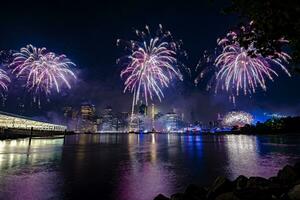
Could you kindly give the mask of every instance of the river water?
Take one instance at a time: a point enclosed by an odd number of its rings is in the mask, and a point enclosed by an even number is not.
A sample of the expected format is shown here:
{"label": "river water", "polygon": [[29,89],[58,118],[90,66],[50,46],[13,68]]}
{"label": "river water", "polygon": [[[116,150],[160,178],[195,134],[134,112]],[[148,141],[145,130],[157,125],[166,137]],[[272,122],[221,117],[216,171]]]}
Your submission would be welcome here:
{"label": "river water", "polygon": [[78,135],[68,136],[64,139],[32,139],[30,144],[28,139],[0,141],[0,199],[13,200],[78,199],[129,200],[152,200],[158,193],[169,195],[182,190],[190,183],[205,185],[210,184],[217,176],[222,175],[231,179],[235,179],[238,175],[271,177],[286,164],[293,164],[300,159],[300,135],[282,136],[210,135],[189,135],[167,134],[160,135],[150,134],[145,135],[127,134],[104,134],[100,135]]}

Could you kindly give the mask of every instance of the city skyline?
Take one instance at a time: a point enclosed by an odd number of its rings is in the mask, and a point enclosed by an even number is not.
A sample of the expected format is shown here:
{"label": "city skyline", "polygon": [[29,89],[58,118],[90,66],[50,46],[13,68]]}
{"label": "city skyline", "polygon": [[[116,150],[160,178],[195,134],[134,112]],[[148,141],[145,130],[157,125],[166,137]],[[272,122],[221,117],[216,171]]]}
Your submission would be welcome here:
{"label": "city skyline", "polygon": [[[128,93],[123,94],[123,84],[119,74],[122,68],[115,63],[117,58],[122,54],[122,50],[116,47],[115,44],[118,38],[132,38],[134,28],[142,29],[147,25],[154,30],[160,23],[177,38],[183,41],[183,48],[188,52],[188,59],[185,63],[190,69],[194,70],[204,50],[213,50],[217,44],[216,40],[224,35],[232,28],[236,26],[237,16],[220,14],[220,10],[227,5],[226,0],[220,3],[206,2],[199,4],[194,2],[183,7],[180,15],[175,15],[179,3],[175,1],[171,4],[164,2],[158,7],[151,5],[145,9],[140,3],[133,1],[125,12],[131,15],[124,15],[123,3],[119,3],[114,6],[110,3],[101,5],[90,2],[90,5],[76,4],[65,1],[57,4],[50,5],[41,2],[33,5],[37,13],[25,13],[26,4],[22,3],[15,5],[6,2],[4,6],[14,14],[15,18],[10,18],[4,22],[1,40],[1,50],[17,50],[30,43],[40,47],[45,46],[51,51],[61,54],[65,53],[77,66],[75,70],[78,77],[77,82],[70,91],[63,91],[61,95],[53,96],[50,101],[44,101],[41,109],[31,104],[27,94],[17,88],[11,87],[3,110],[18,113],[20,109],[26,115],[38,117],[50,112],[59,114],[64,106],[80,104],[85,101],[92,101],[98,110],[110,104],[115,110],[122,111],[130,110],[132,99],[132,95]],[[197,119],[207,121],[214,119],[217,113],[225,113],[233,109],[242,110],[258,115],[262,115],[266,112],[271,113],[278,113],[284,115],[296,115],[300,113],[300,106],[297,100],[299,93],[290,91],[295,91],[300,79],[297,74],[292,74],[291,78],[283,75],[275,78],[274,82],[267,79],[266,83],[268,87],[267,91],[259,90],[254,94],[245,97],[241,95],[237,98],[236,107],[228,100],[228,95],[224,93],[215,94],[211,91],[206,91],[207,81],[201,81],[196,88],[193,81],[195,77],[187,78],[182,82],[176,81],[172,82],[169,88],[164,90],[165,97],[161,103],[157,100],[152,101],[166,112],[174,108],[180,108],[187,118],[192,111]],[[58,14],[54,17],[47,18],[45,17],[32,20],[44,6],[55,8]],[[142,14],[145,10],[157,12],[156,16]],[[18,19],[22,15],[28,23],[24,27]],[[127,22],[126,26],[120,23],[121,18]],[[15,29],[14,34],[9,34],[12,30],[8,27]],[[83,15],[76,14],[83,9]],[[0,15],[4,16],[7,14],[5,10]],[[84,27],[79,30],[76,25]],[[93,13],[97,13],[97,17],[93,17]],[[210,22],[206,21],[205,17],[209,18]],[[184,21],[190,21],[188,26]],[[114,17],[111,17],[111,13],[115,13]],[[90,22],[85,24],[85,19]],[[194,72],[194,77],[199,72]],[[49,12],[47,16],[53,16]],[[289,69],[294,66],[288,65]],[[10,9],[13,5],[14,9]]]}
{"label": "city skyline", "polygon": [[83,1],[65,0],[37,1],[1,1],[0,25],[0,200],[76,200],[89,199],[112,200],[220,200],[228,199],[241,200],[295,200],[300,199],[300,95],[298,87],[300,83],[300,0],[193,0],[189,1],[175,0],[87,0]]}

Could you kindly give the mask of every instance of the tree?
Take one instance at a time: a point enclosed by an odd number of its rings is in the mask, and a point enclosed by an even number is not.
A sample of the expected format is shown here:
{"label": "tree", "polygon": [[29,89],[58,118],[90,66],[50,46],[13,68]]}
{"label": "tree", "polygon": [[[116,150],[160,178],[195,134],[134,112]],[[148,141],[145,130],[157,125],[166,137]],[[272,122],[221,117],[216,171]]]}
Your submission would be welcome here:
{"label": "tree", "polygon": [[[289,40],[290,47],[292,57],[296,64],[300,63],[300,2],[299,0],[231,0],[231,5],[223,10],[226,13],[234,13],[238,14],[241,20],[241,24],[247,24],[251,21],[255,22],[252,25],[255,32],[255,36],[251,37],[252,41],[259,52],[263,55],[274,55],[275,51],[280,51],[282,47],[277,41],[283,38]],[[300,72],[300,68],[297,68],[298,72]],[[247,46],[247,43],[241,44]],[[243,41],[243,37],[239,40]]]}

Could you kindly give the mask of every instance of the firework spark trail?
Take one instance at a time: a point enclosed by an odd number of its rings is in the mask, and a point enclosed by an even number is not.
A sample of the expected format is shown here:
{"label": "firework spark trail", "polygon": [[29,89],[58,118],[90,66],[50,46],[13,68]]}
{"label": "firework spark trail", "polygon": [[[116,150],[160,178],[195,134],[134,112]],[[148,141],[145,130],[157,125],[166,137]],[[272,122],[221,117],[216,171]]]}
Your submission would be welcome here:
{"label": "firework spark trail", "polygon": [[13,54],[14,58],[10,65],[13,69],[13,73],[19,78],[26,78],[26,86],[29,91],[33,91],[35,94],[44,93],[49,96],[54,89],[58,94],[61,90],[62,85],[66,85],[70,90],[71,86],[69,80],[72,78],[76,79],[75,73],[71,70],[71,66],[77,66],[72,62],[64,55],[59,55],[59,56],[52,52],[47,52],[46,48],[37,48],[31,45],[27,45],[25,48],[21,48],[20,52]]}
{"label": "firework spark trail", "polygon": [[[290,76],[290,74],[286,68],[285,69],[284,63],[288,63],[291,58],[287,53],[283,52],[276,52],[276,57],[270,57],[272,56],[264,57],[257,53],[252,44],[249,45],[248,49],[241,47],[236,39],[236,32],[230,32],[227,37],[222,39],[218,41],[218,45],[222,47],[222,53],[217,57],[215,61],[215,65],[218,70],[216,74],[216,86],[215,93],[219,87],[225,88],[227,92],[233,89],[236,90],[236,95],[238,95],[240,90],[243,90],[245,95],[249,93],[255,93],[256,88],[260,86],[263,90],[267,90],[266,83],[266,78],[267,78],[273,81],[273,76],[279,76],[273,68],[272,70],[272,65],[276,65],[280,66],[283,71]],[[249,55],[250,53],[255,55]]]}
{"label": "firework spark trail", "polygon": [[[200,80],[205,79],[203,78],[211,76],[211,74],[215,74],[216,70],[216,68],[211,66],[215,65],[214,64],[215,58],[215,53],[211,53],[206,50],[205,50],[199,60],[195,68],[196,78],[195,76],[194,83],[196,87],[199,84]],[[207,85],[207,89],[208,91],[211,87],[213,80],[214,79],[210,79],[208,84]]]}
{"label": "firework spark trail", "polygon": [[[152,101],[155,96],[161,101],[164,96],[163,88],[167,88],[172,80],[177,77],[181,79],[182,76],[178,69],[177,52],[180,48],[180,45],[173,41],[172,35],[169,31],[163,32],[161,25],[155,37],[152,37],[148,26],[146,26],[146,32],[136,30],[136,34],[140,40],[126,42],[125,49],[129,50],[129,54],[116,61],[126,68],[121,71],[121,77],[126,77],[124,92],[129,91],[133,94],[133,105],[138,103],[138,102],[143,94],[147,105],[148,103],[149,97]],[[118,44],[122,41],[118,40]]]}
{"label": "firework spark trail", "polygon": [[2,90],[3,91],[7,91],[8,89],[8,85],[11,81],[5,70],[1,69],[0,70],[0,87]]}

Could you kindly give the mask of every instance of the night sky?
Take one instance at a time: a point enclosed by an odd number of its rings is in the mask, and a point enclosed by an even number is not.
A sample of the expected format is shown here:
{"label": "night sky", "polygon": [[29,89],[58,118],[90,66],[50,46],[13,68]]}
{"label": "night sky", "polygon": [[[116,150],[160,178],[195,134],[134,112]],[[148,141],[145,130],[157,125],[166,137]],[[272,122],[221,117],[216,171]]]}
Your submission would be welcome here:
{"label": "night sky", "polygon": [[[77,64],[78,80],[75,87],[67,93],[62,94],[43,106],[42,112],[59,112],[64,105],[80,105],[81,102],[88,101],[96,105],[99,111],[107,105],[111,105],[115,111],[130,111],[131,95],[122,93],[122,82],[119,77],[120,67],[116,65],[116,59],[122,55],[122,49],[115,46],[117,38],[130,39],[135,38],[134,29],[144,29],[146,24],[150,26],[151,30],[155,30],[161,23],[164,28],[170,30],[177,39],[182,39],[184,43],[184,48],[188,53],[187,66],[194,70],[203,50],[213,50],[216,45],[216,38],[221,37],[239,22],[238,17],[231,15],[222,15],[220,11],[227,5],[229,1],[138,1],[83,1],[79,3],[74,1],[39,1],[35,2],[25,1],[21,3],[11,2],[1,3],[0,20],[1,30],[0,49],[19,49],[27,44],[32,44],[38,47],[45,47],[49,50],[61,54],[66,54],[71,60]],[[190,120],[191,112],[195,113],[196,119],[205,121],[216,118],[216,113],[223,113],[233,109],[233,105],[229,102],[226,95],[215,95],[205,90],[206,81],[202,83],[197,88],[193,86],[191,80],[187,80],[183,83],[174,83],[166,93],[166,97],[162,103],[157,103],[164,113],[176,108],[185,113],[186,118]],[[268,92],[259,91],[250,97],[238,98],[236,109],[241,109],[257,114],[265,112],[276,112],[293,115],[300,113],[299,92],[298,86],[300,82],[300,75],[295,75],[291,78],[279,70],[280,78],[275,78],[275,82],[268,81]],[[8,103],[4,110],[17,113],[13,103]],[[35,115],[30,108],[27,115]]]}

